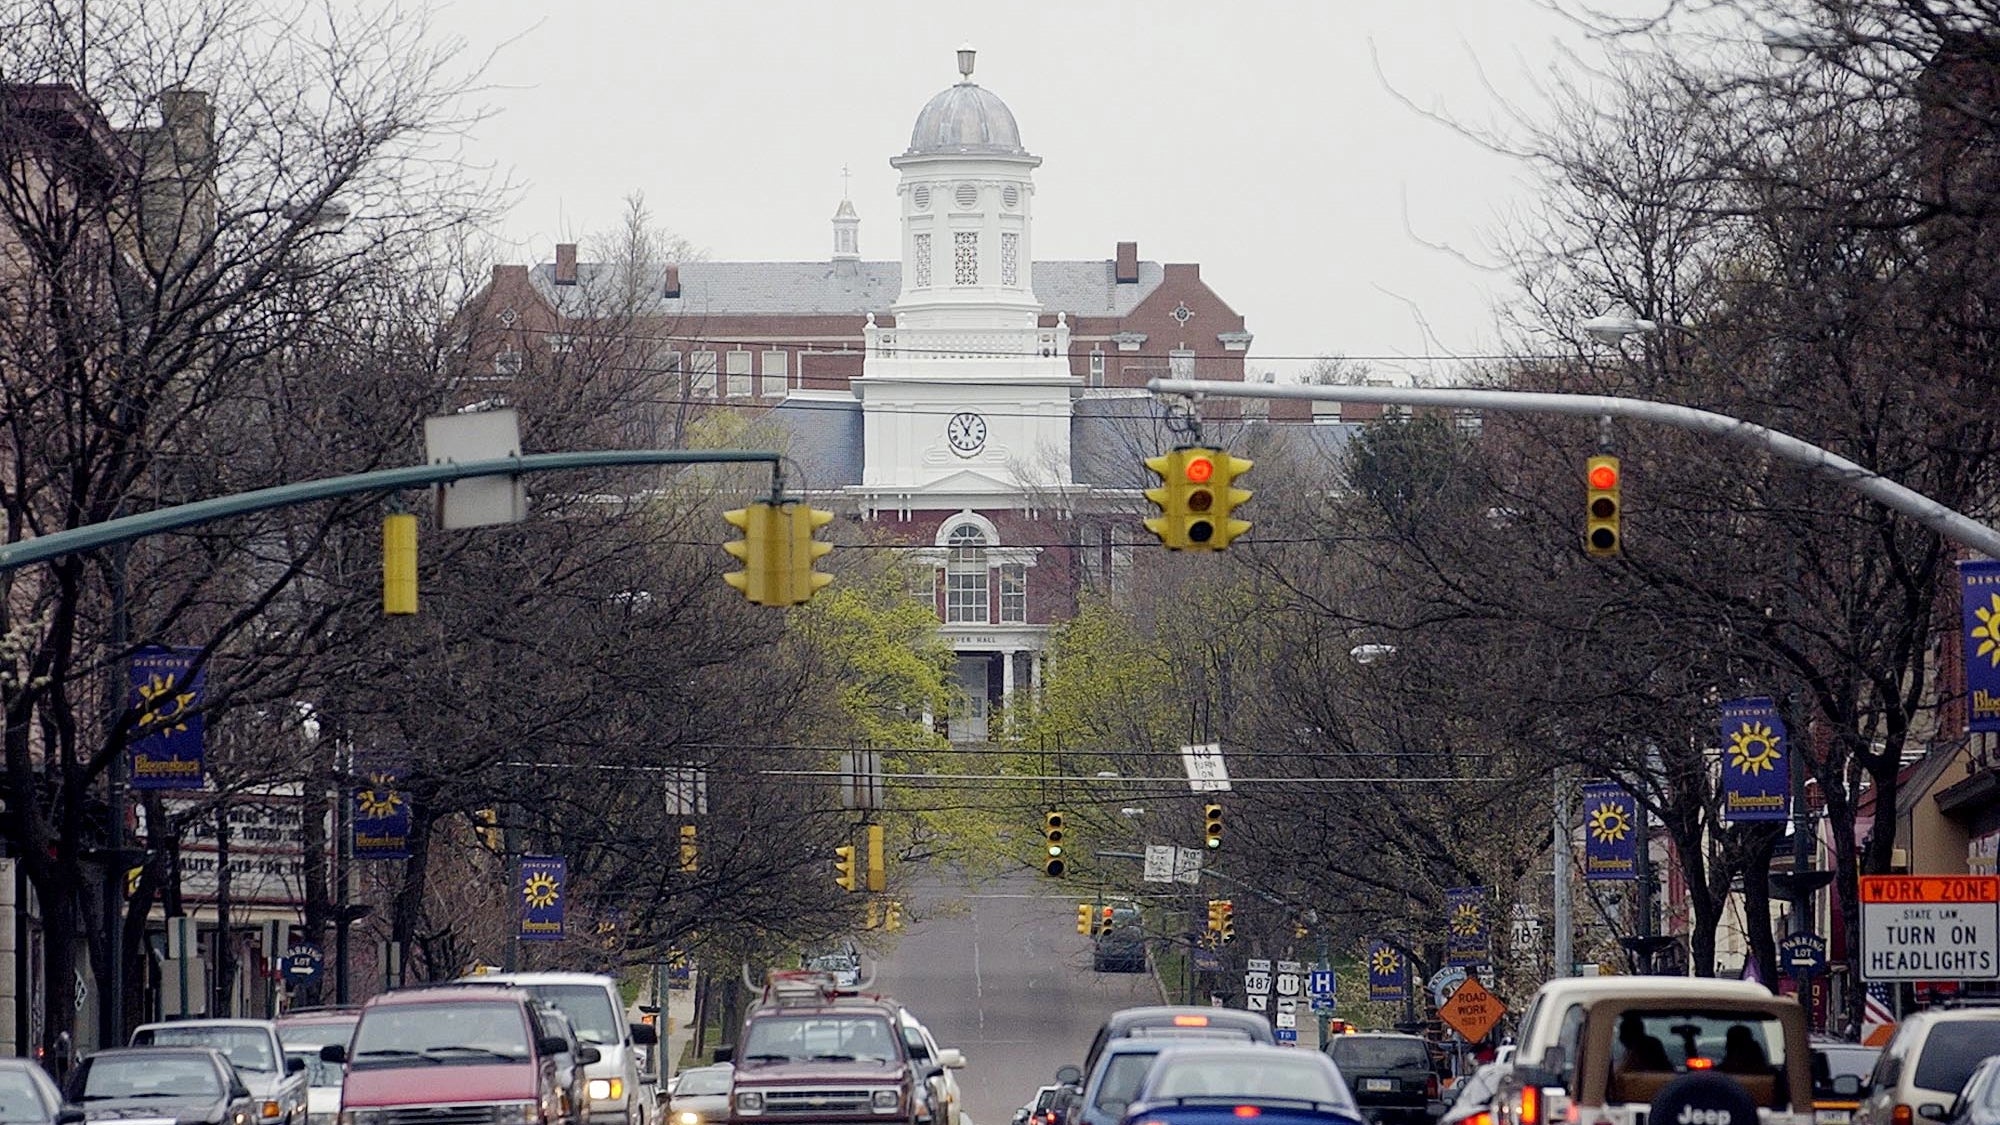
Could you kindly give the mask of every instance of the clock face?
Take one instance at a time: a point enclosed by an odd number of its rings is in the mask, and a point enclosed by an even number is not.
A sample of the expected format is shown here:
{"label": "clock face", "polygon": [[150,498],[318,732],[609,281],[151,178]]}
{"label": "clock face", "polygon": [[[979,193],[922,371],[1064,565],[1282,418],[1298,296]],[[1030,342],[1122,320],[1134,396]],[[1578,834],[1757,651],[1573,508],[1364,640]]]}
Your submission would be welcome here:
{"label": "clock face", "polygon": [[947,441],[955,453],[968,456],[976,453],[983,448],[987,435],[987,427],[983,418],[976,413],[962,412],[952,416],[947,423]]}

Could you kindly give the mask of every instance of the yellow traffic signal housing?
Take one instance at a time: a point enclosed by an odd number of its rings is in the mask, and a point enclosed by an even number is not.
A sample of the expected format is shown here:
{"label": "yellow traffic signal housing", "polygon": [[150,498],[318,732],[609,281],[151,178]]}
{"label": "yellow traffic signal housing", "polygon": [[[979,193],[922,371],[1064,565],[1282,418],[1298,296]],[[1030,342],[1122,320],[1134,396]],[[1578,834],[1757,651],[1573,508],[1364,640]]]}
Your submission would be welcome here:
{"label": "yellow traffic signal housing", "polygon": [[1586,508],[1585,541],[1587,554],[1596,558],[1617,557],[1621,552],[1622,528],[1621,469],[1619,459],[1608,454],[1588,458],[1586,472],[1587,500]]}
{"label": "yellow traffic signal housing", "polygon": [[1064,857],[1065,817],[1061,811],[1049,810],[1045,818],[1045,836],[1046,840],[1044,870],[1046,875],[1053,878],[1062,877],[1066,870],[1066,861]]}
{"label": "yellow traffic signal housing", "polygon": [[1159,516],[1145,520],[1145,526],[1159,536],[1163,545],[1171,550],[1221,550],[1252,526],[1232,515],[1236,506],[1250,499],[1252,493],[1236,487],[1234,482],[1252,467],[1253,462],[1207,447],[1183,447],[1145,461],[1146,467],[1161,477],[1160,485],[1144,493],[1160,509]]}
{"label": "yellow traffic signal housing", "polygon": [[863,928],[867,930],[874,930],[881,926],[881,911],[877,900],[870,898],[866,904],[866,910]]}
{"label": "yellow traffic signal housing", "polygon": [[679,868],[684,873],[695,873],[698,869],[698,854],[697,827],[692,824],[686,824],[679,827]]}
{"label": "yellow traffic signal housing", "polygon": [[852,845],[842,845],[835,848],[836,883],[845,891],[854,892],[860,888],[860,876],[857,866],[856,848]]}
{"label": "yellow traffic signal housing", "polygon": [[1221,848],[1224,827],[1222,806],[1218,803],[1211,802],[1204,805],[1204,842],[1206,849],[1213,851]]}
{"label": "yellow traffic signal housing", "polygon": [[723,513],[726,521],[743,532],[743,538],[724,543],[725,551],[744,563],[744,570],[727,573],[724,580],[757,605],[785,606],[802,604],[833,581],[833,576],[815,570],[818,561],[833,550],[832,545],[815,540],[818,530],[833,521],[833,513],[796,502],[759,502]]}
{"label": "yellow traffic signal housing", "polygon": [[418,611],[417,543],[418,531],[417,517],[411,513],[393,513],[385,516],[383,524],[383,611],[385,615],[415,615]]}
{"label": "yellow traffic signal housing", "polygon": [[886,879],[884,849],[884,827],[880,825],[868,825],[867,830],[867,886],[869,891],[878,893],[886,890]]}
{"label": "yellow traffic signal housing", "polygon": [[904,925],[901,902],[894,900],[890,900],[885,904],[884,913],[884,929],[890,931],[900,931]]}
{"label": "yellow traffic signal housing", "polygon": [[1222,943],[1228,943],[1233,941],[1235,934],[1233,918],[1233,900],[1223,900],[1220,904],[1221,914],[1218,932]]}
{"label": "yellow traffic signal housing", "polygon": [[1222,902],[1218,900],[1210,900],[1207,904],[1207,931],[1211,933],[1221,933],[1223,919]]}
{"label": "yellow traffic signal housing", "polygon": [[833,550],[832,544],[817,541],[815,537],[819,529],[831,523],[834,517],[831,511],[812,508],[802,503],[787,503],[780,508],[788,539],[788,549],[785,563],[787,578],[785,593],[789,604],[805,604],[817,591],[834,582],[833,576],[816,570],[817,562]]}
{"label": "yellow traffic signal housing", "polygon": [[1108,934],[1113,927],[1114,907],[1106,905],[1099,908],[1095,931],[1099,935]]}
{"label": "yellow traffic signal housing", "polygon": [[1077,908],[1077,933],[1088,935],[1093,932],[1092,919],[1092,906],[1087,903],[1080,903]]}

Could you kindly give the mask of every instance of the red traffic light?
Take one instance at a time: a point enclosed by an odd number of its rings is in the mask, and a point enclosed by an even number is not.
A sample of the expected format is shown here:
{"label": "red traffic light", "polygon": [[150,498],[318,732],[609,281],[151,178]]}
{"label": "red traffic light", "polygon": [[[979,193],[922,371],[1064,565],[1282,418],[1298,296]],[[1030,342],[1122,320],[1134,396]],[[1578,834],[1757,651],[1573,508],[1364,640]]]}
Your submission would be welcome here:
{"label": "red traffic light", "polygon": [[1214,470],[1214,464],[1208,457],[1196,456],[1188,459],[1185,464],[1184,471],[1186,479],[1190,482],[1198,484],[1206,483],[1211,480]]}
{"label": "red traffic light", "polygon": [[1591,468],[1588,475],[1588,483],[1591,488],[1601,490],[1609,490],[1617,487],[1619,472],[1617,466],[1610,464],[1598,464]]}

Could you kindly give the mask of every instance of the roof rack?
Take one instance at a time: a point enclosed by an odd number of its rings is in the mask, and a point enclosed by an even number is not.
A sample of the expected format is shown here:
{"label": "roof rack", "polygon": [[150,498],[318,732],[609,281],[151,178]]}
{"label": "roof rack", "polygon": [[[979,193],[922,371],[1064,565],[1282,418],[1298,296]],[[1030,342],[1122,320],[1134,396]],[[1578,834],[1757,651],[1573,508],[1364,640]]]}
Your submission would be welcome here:
{"label": "roof rack", "polygon": [[768,971],[761,998],[764,1005],[782,1008],[822,1006],[844,998],[882,999],[861,989],[867,985],[842,987],[839,983],[837,975],[831,972],[806,969],[774,969]]}

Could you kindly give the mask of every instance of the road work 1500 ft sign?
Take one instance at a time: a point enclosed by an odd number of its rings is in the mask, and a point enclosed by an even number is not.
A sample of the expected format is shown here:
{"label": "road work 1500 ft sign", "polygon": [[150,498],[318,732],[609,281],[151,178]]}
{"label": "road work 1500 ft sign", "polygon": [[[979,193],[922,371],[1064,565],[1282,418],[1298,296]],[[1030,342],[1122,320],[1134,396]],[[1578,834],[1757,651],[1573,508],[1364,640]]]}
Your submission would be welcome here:
{"label": "road work 1500 ft sign", "polygon": [[1860,878],[1862,925],[1862,978],[1869,980],[2000,980],[2000,955],[1996,955],[1996,942],[2000,940],[2000,876],[1872,876]]}

